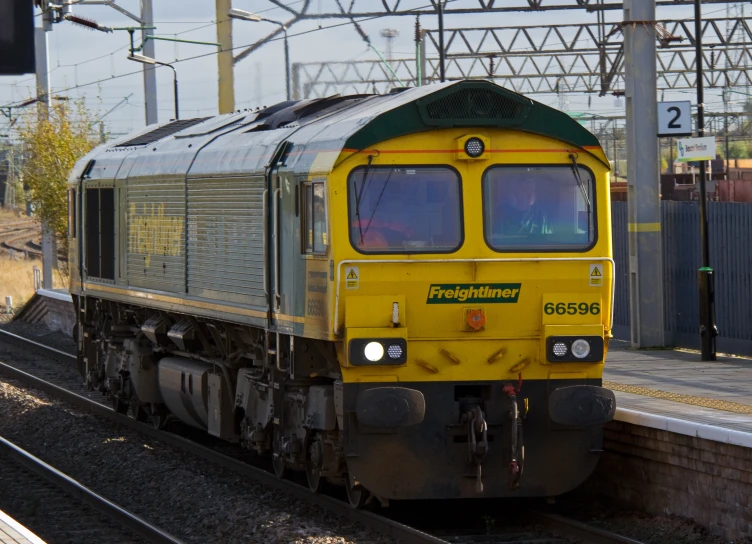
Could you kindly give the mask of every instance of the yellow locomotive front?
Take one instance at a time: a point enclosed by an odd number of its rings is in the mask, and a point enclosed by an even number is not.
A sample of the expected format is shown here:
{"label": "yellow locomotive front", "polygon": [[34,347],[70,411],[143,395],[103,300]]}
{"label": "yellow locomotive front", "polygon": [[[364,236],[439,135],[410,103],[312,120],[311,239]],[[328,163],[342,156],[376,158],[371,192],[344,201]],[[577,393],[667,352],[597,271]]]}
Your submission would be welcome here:
{"label": "yellow locomotive front", "polygon": [[611,324],[613,276],[607,160],[598,145],[581,145],[524,129],[488,127],[458,128],[448,126],[383,140],[359,152],[346,151],[327,181],[335,291],[331,317],[342,369],[344,447],[351,484],[384,499],[556,495],[572,489],[590,474],[601,450],[603,425],[614,416],[614,394],[600,387]]}

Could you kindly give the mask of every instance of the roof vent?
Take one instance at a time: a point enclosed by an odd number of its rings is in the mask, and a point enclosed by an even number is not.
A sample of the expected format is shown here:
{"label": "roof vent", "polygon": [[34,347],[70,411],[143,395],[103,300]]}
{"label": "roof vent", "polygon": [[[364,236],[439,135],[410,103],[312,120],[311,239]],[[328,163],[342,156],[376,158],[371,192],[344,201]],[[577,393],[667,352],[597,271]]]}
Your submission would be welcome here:
{"label": "roof vent", "polygon": [[119,144],[114,147],[126,147],[146,145],[157,141],[189,127],[209,119],[208,116],[203,118],[197,118],[173,121],[155,129],[145,133],[125,142]]}
{"label": "roof vent", "polygon": [[483,88],[462,88],[430,101],[421,101],[420,110],[426,124],[439,126],[470,125],[500,125],[507,126],[519,124],[526,119],[530,109],[530,105],[527,100],[510,93],[502,93],[495,89]]}

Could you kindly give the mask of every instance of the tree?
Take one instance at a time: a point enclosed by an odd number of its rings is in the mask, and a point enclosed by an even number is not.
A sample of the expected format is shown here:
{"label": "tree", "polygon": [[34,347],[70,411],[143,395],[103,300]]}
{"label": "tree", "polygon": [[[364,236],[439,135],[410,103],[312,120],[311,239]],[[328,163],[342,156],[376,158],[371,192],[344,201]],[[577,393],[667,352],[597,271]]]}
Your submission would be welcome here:
{"label": "tree", "polygon": [[[743,141],[733,141],[729,143],[729,159],[745,159],[750,157],[750,147],[748,143]],[[719,138],[717,146],[719,155],[725,159],[725,145],[722,139]]]}
{"label": "tree", "polygon": [[67,210],[66,185],[69,174],[76,162],[95,146],[95,142],[89,134],[94,123],[92,116],[82,101],[74,102],[72,106],[67,101],[59,101],[52,105],[48,116],[40,115],[32,110],[24,116],[19,132],[24,154],[23,181],[29,188],[29,197],[39,218],[64,240],[67,226]]}

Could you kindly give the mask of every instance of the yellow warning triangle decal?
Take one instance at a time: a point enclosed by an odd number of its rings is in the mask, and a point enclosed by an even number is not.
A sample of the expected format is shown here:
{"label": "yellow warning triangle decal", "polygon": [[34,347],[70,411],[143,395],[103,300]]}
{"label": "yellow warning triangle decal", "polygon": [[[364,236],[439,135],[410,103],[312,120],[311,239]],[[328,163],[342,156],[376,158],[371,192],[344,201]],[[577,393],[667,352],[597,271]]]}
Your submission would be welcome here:
{"label": "yellow warning triangle decal", "polygon": [[347,276],[347,279],[358,279],[358,277],[356,274],[354,269],[351,269]]}
{"label": "yellow warning triangle decal", "polygon": [[591,276],[596,277],[602,276],[602,275],[598,267],[594,267],[592,272],[591,275]]}

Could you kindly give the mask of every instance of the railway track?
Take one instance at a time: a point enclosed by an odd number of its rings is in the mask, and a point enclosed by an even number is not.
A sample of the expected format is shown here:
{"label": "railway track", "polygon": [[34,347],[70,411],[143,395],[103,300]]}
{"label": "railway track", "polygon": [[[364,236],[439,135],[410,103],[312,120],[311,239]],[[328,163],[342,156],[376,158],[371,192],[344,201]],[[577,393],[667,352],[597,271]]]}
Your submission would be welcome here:
{"label": "railway track", "polygon": [[23,221],[21,222],[0,225],[0,244],[5,249],[23,253],[28,252],[29,256],[41,258],[42,253],[41,251],[28,243],[39,236],[40,227],[32,221]]}
{"label": "railway track", "polygon": [[[13,344],[43,356],[46,360],[30,357],[28,361],[14,365],[0,361],[0,374],[11,377],[60,399],[180,449],[299,499],[312,503],[336,515],[408,544],[438,544],[450,542],[464,544],[503,542],[509,544],[561,544],[574,541],[593,544],[640,544],[638,541],[584,524],[572,519],[542,511],[527,509],[516,518],[523,523],[508,527],[486,527],[485,532],[456,528],[444,528],[420,530],[414,527],[409,514],[404,523],[369,510],[354,510],[345,502],[329,495],[311,493],[307,487],[292,481],[280,479],[265,470],[233,456],[231,452],[234,448],[214,444],[208,439],[205,444],[154,427],[114,411],[100,393],[87,391],[75,372],[75,356],[0,329],[0,342]],[[436,509],[434,500],[425,516],[431,519],[462,519],[466,514],[457,511],[457,506],[450,506],[446,514],[441,513],[442,508]],[[69,372],[61,372],[60,363],[64,363]],[[478,518],[477,507],[473,517]]]}
{"label": "railway track", "polygon": [[[26,252],[30,258],[42,258],[41,232],[41,228],[39,224],[33,221],[20,221],[18,222],[0,224],[0,247],[7,251],[12,251],[22,253]],[[66,255],[61,251],[59,251],[58,258],[62,260],[66,260]]]}
{"label": "railway track", "polygon": [[0,501],[0,507],[49,542],[106,542],[114,544],[140,542],[156,544],[179,544],[181,541],[95,493],[64,474],[0,436],[0,487],[3,491]]}

